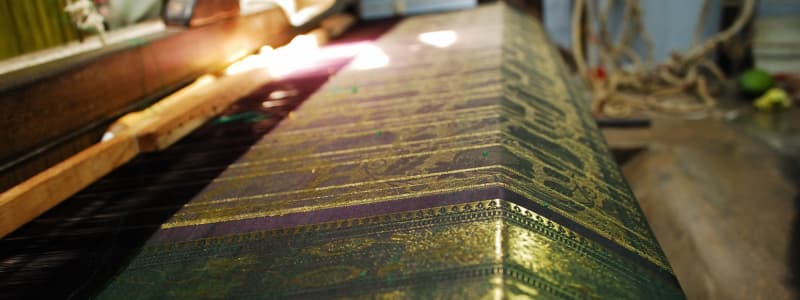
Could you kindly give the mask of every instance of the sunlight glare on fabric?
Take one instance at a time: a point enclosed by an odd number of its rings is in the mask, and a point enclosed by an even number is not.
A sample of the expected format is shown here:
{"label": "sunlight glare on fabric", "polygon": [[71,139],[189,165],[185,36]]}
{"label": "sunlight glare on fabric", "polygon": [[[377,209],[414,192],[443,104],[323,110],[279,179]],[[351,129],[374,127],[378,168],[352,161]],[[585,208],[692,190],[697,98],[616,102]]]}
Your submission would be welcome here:
{"label": "sunlight glare on fabric", "polygon": [[225,71],[225,75],[230,75],[237,74],[260,68],[265,68],[269,71],[271,75],[278,78],[283,77],[299,69],[305,68],[314,63],[314,57],[319,48],[316,38],[310,35],[298,35],[288,44],[277,49],[273,49],[269,46],[265,46],[261,48],[258,54],[250,55],[230,65]]}
{"label": "sunlight glare on fabric", "polygon": [[390,62],[389,56],[380,48],[376,46],[372,45],[365,45],[362,49],[351,65],[353,69],[360,70],[367,70],[380,68],[388,66]]}
{"label": "sunlight glare on fabric", "polygon": [[457,40],[457,32],[450,30],[444,30],[440,31],[426,32],[419,35],[418,38],[421,42],[438,48],[446,48],[452,46]]}

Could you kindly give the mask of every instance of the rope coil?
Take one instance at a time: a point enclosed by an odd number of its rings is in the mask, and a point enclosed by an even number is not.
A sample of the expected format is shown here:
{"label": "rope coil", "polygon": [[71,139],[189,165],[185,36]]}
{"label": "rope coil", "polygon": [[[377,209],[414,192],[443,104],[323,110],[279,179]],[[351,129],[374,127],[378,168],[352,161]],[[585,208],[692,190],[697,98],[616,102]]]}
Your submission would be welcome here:
{"label": "rope coil", "polygon": [[[652,110],[670,113],[686,113],[710,110],[716,106],[716,100],[711,92],[711,85],[718,85],[727,78],[724,73],[710,57],[713,50],[730,40],[743,29],[752,16],[756,0],[744,0],[742,8],[733,25],[700,43],[700,37],[703,24],[709,13],[710,0],[704,0],[695,28],[694,45],[684,53],[674,53],[663,63],[653,64],[653,39],[644,28],[642,20],[643,11],[639,0],[624,0],[623,18],[620,27],[619,41],[615,43],[610,34],[608,19],[614,0],[606,0],[602,8],[597,7],[597,1],[576,0],[572,15],[572,53],[578,71],[591,88],[594,98],[592,109],[595,114],[602,114],[612,117],[625,117],[637,110]],[[591,45],[597,48],[600,64],[607,72],[605,78],[598,79],[591,76],[585,60],[584,48],[585,44],[582,33],[584,14],[589,8],[594,14],[587,14],[585,28],[588,33],[585,39],[597,41]],[[687,95],[698,100],[694,103],[671,103],[663,99],[676,95]],[[646,50],[646,58],[642,59],[630,46],[637,38],[641,38]],[[599,32],[594,32],[591,27],[592,19],[596,20]]]}

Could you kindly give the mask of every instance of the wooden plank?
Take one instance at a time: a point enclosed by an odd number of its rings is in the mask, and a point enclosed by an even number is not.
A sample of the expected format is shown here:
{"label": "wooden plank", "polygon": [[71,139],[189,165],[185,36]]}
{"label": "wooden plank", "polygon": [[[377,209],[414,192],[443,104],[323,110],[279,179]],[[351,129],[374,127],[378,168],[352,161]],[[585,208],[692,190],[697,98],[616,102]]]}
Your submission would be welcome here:
{"label": "wooden plank", "polygon": [[166,148],[204,123],[209,119],[222,111],[233,102],[251,93],[265,82],[270,80],[269,72],[262,68],[214,79],[212,83],[181,93],[176,94],[166,99],[165,103],[160,103],[154,107],[158,112],[150,119],[141,123],[135,128],[142,151],[159,151]]}
{"label": "wooden plank", "polygon": [[643,128],[604,128],[601,130],[608,146],[614,150],[633,150],[646,148],[653,139],[651,129],[647,127]]}
{"label": "wooden plank", "polygon": [[0,237],[4,236],[48,210],[67,198],[136,156],[139,152],[138,145],[134,136],[128,135],[122,135],[117,138],[95,145],[27,180],[0,195]]}
{"label": "wooden plank", "polygon": [[[748,112],[733,122],[719,119],[688,120],[676,118],[655,118],[653,124],[653,145],[621,167],[625,175],[689,299],[800,299],[800,291],[789,278],[797,274],[797,263],[800,258],[800,220],[797,209],[800,204],[800,187],[796,176],[800,166],[800,111],[794,110],[782,114],[764,115]],[[746,108],[747,103],[739,103],[739,109]],[[767,128],[760,122],[767,119]]]}

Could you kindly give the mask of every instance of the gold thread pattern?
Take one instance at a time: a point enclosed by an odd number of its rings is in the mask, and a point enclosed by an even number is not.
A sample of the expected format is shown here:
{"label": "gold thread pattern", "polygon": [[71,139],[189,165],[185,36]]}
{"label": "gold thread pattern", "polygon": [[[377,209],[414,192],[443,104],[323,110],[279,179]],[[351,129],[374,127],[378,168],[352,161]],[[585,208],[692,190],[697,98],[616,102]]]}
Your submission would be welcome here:
{"label": "gold thread pattern", "polygon": [[[490,298],[498,294],[502,297],[538,297],[558,299],[612,298],[617,299],[668,299],[681,298],[680,290],[651,273],[546,218],[522,207],[500,200],[484,200],[455,205],[269,231],[152,246],[147,247],[99,298],[137,295],[143,298],[186,297],[262,297],[268,293],[269,297],[342,297],[347,298],[378,297],[398,298],[415,297],[449,298],[456,295],[468,299]],[[452,281],[458,281],[458,292],[452,289]],[[128,294],[134,288],[138,293]]]}
{"label": "gold thread pattern", "polygon": [[[501,3],[461,12],[414,17],[404,20],[374,45],[390,58],[389,66],[370,70],[345,69],[330,80],[303,105],[233,163],[161,227],[162,233],[231,228],[237,233],[180,242],[152,241],[99,298],[121,297],[140,290],[143,298],[235,297],[240,298],[415,298],[672,299],[684,297],[643,215],[597,129],[586,103],[586,91],[575,84],[536,19]],[[258,226],[239,229],[239,225],[328,214],[341,213],[340,220],[259,232]],[[416,40],[420,33],[452,29],[457,35],[457,42],[448,48],[425,47]],[[195,182],[166,180],[147,189],[159,192]],[[385,207],[398,213],[364,213],[365,207]],[[455,205],[441,205],[446,197],[460,197]],[[402,203],[431,208],[402,210]],[[184,175],[205,171],[200,167],[182,170]],[[349,218],[350,210],[372,217]],[[471,196],[479,191],[497,196],[477,196]]]}

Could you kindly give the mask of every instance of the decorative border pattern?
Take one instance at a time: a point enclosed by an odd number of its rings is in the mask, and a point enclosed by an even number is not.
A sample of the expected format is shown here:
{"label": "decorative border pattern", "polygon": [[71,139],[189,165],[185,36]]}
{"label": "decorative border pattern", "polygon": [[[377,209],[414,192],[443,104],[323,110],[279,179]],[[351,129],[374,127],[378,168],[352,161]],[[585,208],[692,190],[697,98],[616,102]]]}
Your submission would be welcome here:
{"label": "decorative border pattern", "polygon": [[[506,201],[494,199],[363,218],[357,218],[269,231],[257,232],[146,247],[101,297],[123,295],[133,289],[150,291],[152,297],[175,296],[179,294],[160,294],[182,290],[187,293],[204,290],[191,284],[192,278],[203,276],[196,284],[205,284],[209,276],[234,280],[241,268],[270,270],[247,275],[279,278],[278,274],[285,274],[287,279],[277,286],[267,287],[251,281],[228,290],[226,296],[247,296],[267,292],[280,297],[349,294],[355,289],[359,293],[389,289],[408,289],[423,288],[427,282],[498,278],[514,279],[538,291],[558,298],[575,299],[585,298],[581,291],[602,295],[617,295],[627,298],[678,298],[681,294],[676,282],[672,283],[564,227],[530,210]],[[547,257],[554,262],[579,259],[592,262],[597,268],[587,270],[585,264],[575,264],[591,281],[580,280],[560,265],[551,264],[546,268],[533,270],[517,263],[515,257],[522,257],[525,253],[513,251],[515,245],[524,246],[527,250],[541,253],[543,244],[562,245],[567,251],[550,251]],[[527,231],[542,241],[528,245],[509,232],[515,228]],[[336,278],[334,270],[357,270],[338,277],[341,281],[321,281],[320,285],[308,284],[323,273],[328,278]],[[448,241],[469,241],[478,236],[498,236],[498,243],[448,243]],[[500,248],[500,256],[482,256],[466,260],[457,253],[493,253]],[[406,253],[415,251],[414,247],[425,248],[413,256],[413,262],[425,261],[425,267],[399,257],[411,257]],[[155,274],[169,274],[159,280],[152,280]],[[420,238],[419,232],[434,232]],[[150,285],[154,282],[168,285],[160,287]],[[603,282],[608,283],[599,287],[590,284]],[[380,262],[373,266],[365,260]]]}

